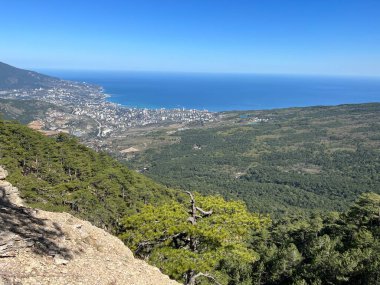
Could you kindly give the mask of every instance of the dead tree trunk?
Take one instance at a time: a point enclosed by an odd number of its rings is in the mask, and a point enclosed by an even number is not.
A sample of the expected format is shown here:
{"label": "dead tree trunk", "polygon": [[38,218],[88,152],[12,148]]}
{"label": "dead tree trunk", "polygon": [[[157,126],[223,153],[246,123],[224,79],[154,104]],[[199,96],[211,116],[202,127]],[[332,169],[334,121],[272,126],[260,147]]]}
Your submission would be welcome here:
{"label": "dead tree trunk", "polygon": [[196,279],[200,277],[205,277],[209,279],[215,283],[215,284],[220,285],[221,285],[214,277],[208,274],[207,274],[200,272],[196,274],[193,274],[190,279],[186,285],[195,285],[196,283]]}
{"label": "dead tree trunk", "polygon": [[[196,226],[198,217],[199,218],[206,217],[211,215],[212,214],[212,210],[208,211],[203,210],[203,209],[196,206],[196,202],[194,197],[192,193],[188,191],[185,192],[190,196],[190,203],[191,203],[189,212],[190,216],[188,220],[192,225]],[[217,284],[220,285],[215,279],[215,278],[208,274],[205,274],[200,272],[196,274],[194,270],[190,270],[186,272],[186,278],[185,285],[195,285],[196,283],[196,279],[202,276],[209,278]],[[190,236],[189,239],[190,241],[189,246],[191,251],[193,252],[197,252],[197,248],[198,242],[197,238],[193,236]],[[202,215],[196,215],[198,211]]]}
{"label": "dead tree trunk", "polygon": [[[194,197],[191,192],[186,192],[189,194],[191,202],[191,206],[190,211],[189,211],[191,215],[188,219],[189,223],[190,221],[194,227],[197,223],[197,216],[196,214],[197,210],[195,205],[195,201]],[[197,248],[197,242],[195,237],[191,236],[189,237],[190,241],[190,250],[194,252],[196,252]]]}

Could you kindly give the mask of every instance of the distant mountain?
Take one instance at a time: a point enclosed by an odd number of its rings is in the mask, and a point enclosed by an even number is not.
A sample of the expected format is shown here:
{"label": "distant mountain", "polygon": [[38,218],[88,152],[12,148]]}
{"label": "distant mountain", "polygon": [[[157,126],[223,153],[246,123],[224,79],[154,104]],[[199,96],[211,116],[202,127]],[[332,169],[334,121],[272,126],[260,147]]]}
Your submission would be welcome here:
{"label": "distant mountain", "polygon": [[10,89],[31,88],[48,87],[59,81],[59,79],[31,71],[17,68],[4,63],[0,62],[0,89]]}

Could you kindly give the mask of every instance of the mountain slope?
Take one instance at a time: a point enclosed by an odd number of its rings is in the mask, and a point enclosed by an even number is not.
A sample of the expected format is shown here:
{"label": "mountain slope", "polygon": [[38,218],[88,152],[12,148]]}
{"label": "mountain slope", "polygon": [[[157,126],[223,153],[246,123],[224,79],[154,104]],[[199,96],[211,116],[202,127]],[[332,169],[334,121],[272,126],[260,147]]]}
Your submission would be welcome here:
{"label": "mountain slope", "polygon": [[5,180],[7,172],[0,166],[0,284],[89,284],[158,285],[178,284],[161,273],[158,269],[147,264],[143,261],[135,259],[132,253],[120,240],[101,229],[94,227],[88,222],[78,219],[67,213],[54,213],[23,207],[22,203],[17,194],[17,189]]}
{"label": "mountain slope", "polygon": [[27,124],[34,120],[38,118],[44,118],[49,110],[54,110],[58,112],[66,110],[64,108],[44,101],[34,100],[28,100],[6,99],[0,98],[0,115],[3,119],[10,120],[17,120],[23,124]]}
{"label": "mountain slope", "polygon": [[29,206],[52,211],[63,211],[72,213],[76,216],[90,221],[96,225],[112,232],[117,232],[119,219],[128,214],[134,213],[145,204],[158,204],[170,200],[177,195],[177,192],[160,185],[128,168],[106,154],[96,152],[78,143],[76,139],[62,134],[54,138],[46,137],[39,133],[17,123],[6,121],[0,121],[0,164],[5,166],[10,173],[8,180],[20,189],[21,195]]}
{"label": "mountain slope", "polygon": [[11,89],[30,88],[34,88],[45,87],[50,86],[60,79],[58,79],[35,72],[17,68],[4,63],[0,62],[0,89]]}

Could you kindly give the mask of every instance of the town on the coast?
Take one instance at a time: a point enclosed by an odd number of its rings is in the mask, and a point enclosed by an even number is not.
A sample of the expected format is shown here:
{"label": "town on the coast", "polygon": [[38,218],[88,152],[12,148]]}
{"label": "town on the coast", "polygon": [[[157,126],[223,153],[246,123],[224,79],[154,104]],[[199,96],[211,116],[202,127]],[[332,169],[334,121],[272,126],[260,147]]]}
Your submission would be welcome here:
{"label": "town on the coast", "polygon": [[[102,87],[84,82],[77,82],[57,79],[51,81],[49,85],[42,87],[4,90],[0,91],[0,98],[19,100],[38,100],[50,104],[43,114],[28,124],[31,128],[39,130],[48,135],[53,135],[61,132],[80,137],[85,144],[96,149],[113,150],[111,140],[117,138],[124,138],[137,129],[142,131],[151,130],[157,127],[170,127],[168,133],[184,130],[191,126],[202,126],[206,124],[220,121],[223,116],[219,113],[202,110],[180,108],[172,109],[154,109],[127,107],[109,101]],[[254,117],[249,120],[255,122],[265,121],[268,119]]]}
{"label": "town on the coast", "polygon": [[50,88],[22,89],[17,89],[1,91],[0,97],[6,99],[25,99],[29,100],[33,99],[40,100],[51,103],[57,106],[63,107],[61,111],[54,109],[48,110],[45,117],[39,119],[42,121],[45,130],[56,131],[60,130],[80,136],[82,134],[75,127],[76,124],[70,126],[70,121],[86,120],[91,119],[95,121],[98,127],[96,135],[99,137],[106,137],[114,132],[123,131],[133,127],[143,126],[166,123],[177,123],[208,122],[216,120],[217,114],[206,110],[184,109],[185,108],[167,109],[163,108],[159,109],[135,108],[123,106],[106,100],[107,96],[101,87],[85,83],[80,83],[61,80],[63,81],[57,81],[55,85]]}

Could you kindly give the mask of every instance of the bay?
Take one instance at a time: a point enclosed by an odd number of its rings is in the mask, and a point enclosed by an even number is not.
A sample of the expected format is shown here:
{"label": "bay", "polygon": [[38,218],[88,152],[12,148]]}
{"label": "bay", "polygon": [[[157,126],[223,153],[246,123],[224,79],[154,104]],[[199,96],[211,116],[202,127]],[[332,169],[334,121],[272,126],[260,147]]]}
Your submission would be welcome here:
{"label": "bay", "polygon": [[271,109],[276,108],[313,106],[318,105],[331,105],[361,103],[380,102],[380,78],[372,77],[337,77],[282,75],[229,74],[179,73],[149,72],[80,71],[74,71],[44,70],[44,73],[69,80],[82,81],[99,85],[103,87],[106,93],[110,95],[108,100],[128,107],[151,108],[177,108],[196,109],[214,111]]}

